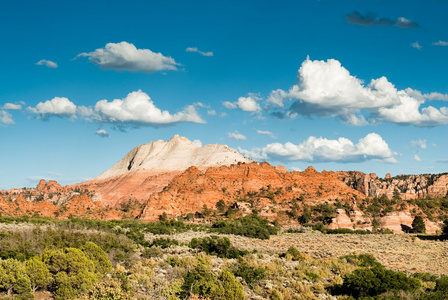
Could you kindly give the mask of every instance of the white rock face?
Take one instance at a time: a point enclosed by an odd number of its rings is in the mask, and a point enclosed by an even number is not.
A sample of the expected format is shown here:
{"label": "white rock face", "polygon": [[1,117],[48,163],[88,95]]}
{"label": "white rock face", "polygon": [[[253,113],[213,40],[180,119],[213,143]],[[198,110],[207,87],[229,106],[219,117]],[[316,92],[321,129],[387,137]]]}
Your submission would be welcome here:
{"label": "white rock face", "polygon": [[187,138],[176,135],[167,142],[161,140],[138,146],[133,149],[122,159],[111,168],[95,178],[99,180],[119,176],[128,172],[139,171],[162,170],[172,171],[176,170],[181,171],[193,166],[200,167],[208,167],[234,164],[240,162],[249,163],[253,161],[247,158],[225,145],[215,144],[211,144],[200,147],[197,146]]}

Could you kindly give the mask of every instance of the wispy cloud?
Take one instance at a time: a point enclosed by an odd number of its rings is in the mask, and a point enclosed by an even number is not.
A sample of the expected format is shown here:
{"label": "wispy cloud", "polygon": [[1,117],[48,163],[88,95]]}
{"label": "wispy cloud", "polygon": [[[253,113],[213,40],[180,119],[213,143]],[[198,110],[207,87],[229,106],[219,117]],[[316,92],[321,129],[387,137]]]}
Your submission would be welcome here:
{"label": "wispy cloud", "polygon": [[21,104],[5,103],[1,109],[8,110],[18,110],[22,109],[22,105]]}
{"label": "wispy cloud", "polygon": [[274,139],[278,138],[272,133],[273,132],[267,131],[257,130],[257,133],[261,135],[265,135],[270,137]]}
{"label": "wispy cloud", "polygon": [[187,49],[186,47],[186,52],[191,52],[200,54],[200,55],[209,57],[213,56],[213,52],[205,52],[201,51],[196,47],[188,47]]}
{"label": "wispy cloud", "polygon": [[432,43],[432,45],[439,46],[448,46],[448,42],[440,40],[437,42]]}
{"label": "wispy cloud", "polygon": [[416,49],[419,50],[423,49],[422,48],[422,47],[417,40],[416,42],[412,43],[411,46]]}
{"label": "wispy cloud", "polygon": [[35,64],[37,65],[41,65],[51,68],[56,68],[58,67],[57,63],[53,62],[54,61],[46,60],[43,59],[39,61]]}
{"label": "wispy cloud", "polygon": [[0,110],[0,124],[8,125],[15,124],[15,123],[12,118],[12,115],[9,113],[3,110]]}
{"label": "wispy cloud", "polygon": [[424,149],[428,148],[427,147],[427,141],[424,139],[420,139],[418,140],[412,140],[411,143],[412,147]]}
{"label": "wispy cloud", "polygon": [[150,73],[158,71],[171,70],[177,70],[178,63],[173,58],[165,56],[160,53],[155,53],[148,49],[138,49],[131,43],[124,42],[118,43],[109,43],[103,48],[99,48],[92,52],[84,53],[79,54],[77,57],[88,57],[92,63],[99,66],[103,69],[121,70],[137,72],[138,71],[146,72]]}
{"label": "wispy cloud", "polygon": [[394,20],[387,18],[377,18],[376,13],[368,12],[364,15],[363,15],[357,11],[355,11],[345,16],[346,22],[351,24],[370,27],[371,26],[395,26],[401,28],[409,28],[418,27],[418,24],[410,20],[403,17],[400,17]]}
{"label": "wispy cloud", "polygon": [[251,150],[246,150],[239,148],[239,152],[245,156],[258,160],[264,160],[269,159],[277,161],[296,161],[319,162],[326,162],[330,161],[343,163],[358,162],[373,160],[390,163],[396,163],[395,153],[391,151],[387,143],[377,133],[371,133],[360,139],[356,145],[348,139],[342,137],[336,140],[331,140],[324,138],[311,136],[305,141],[299,144],[295,144],[288,142],[284,144],[278,143],[273,143],[261,148],[254,148]]}
{"label": "wispy cloud", "polygon": [[103,129],[100,129],[96,131],[95,134],[99,136],[104,138],[109,137],[109,135],[107,131]]}
{"label": "wispy cloud", "polygon": [[229,133],[228,132],[228,137],[232,139],[239,140],[245,140],[247,139],[246,136],[243,135],[236,131],[237,132]]}

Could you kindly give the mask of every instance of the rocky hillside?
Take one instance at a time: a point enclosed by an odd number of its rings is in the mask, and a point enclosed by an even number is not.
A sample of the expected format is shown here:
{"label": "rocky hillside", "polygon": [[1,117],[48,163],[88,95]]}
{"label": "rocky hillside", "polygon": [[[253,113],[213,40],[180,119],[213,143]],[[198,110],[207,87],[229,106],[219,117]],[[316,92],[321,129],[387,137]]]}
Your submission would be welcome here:
{"label": "rocky hillside", "polygon": [[176,135],[167,142],[161,140],[138,146],[131,150],[128,154],[112,167],[105,172],[91,180],[75,185],[80,188],[95,191],[94,200],[113,205],[127,200],[131,198],[140,201],[146,201],[151,194],[162,191],[175,176],[180,174],[191,166],[204,170],[210,167],[221,166],[226,166],[240,162],[249,163],[253,161],[247,158],[225,145],[215,144],[211,144],[199,147],[192,142],[187,138]]}
{"label": "rocky hillside", "polygon": [[367,174],[357,171],[350,171],[348,172],[337,172],[338,178],[344,182],[350,187],[359,191],[367,196],[374,197],[379,197],[384,194],[389,198],[393,198],[395,193],[405,200],[414,199],[420,199],[428,197],[434,198],[439,197],[444,197],[448,191],[448,173],[438,174],[408,175],[401,175],[392,177],[388,173],[384,179],[377,177],[375,173]]}

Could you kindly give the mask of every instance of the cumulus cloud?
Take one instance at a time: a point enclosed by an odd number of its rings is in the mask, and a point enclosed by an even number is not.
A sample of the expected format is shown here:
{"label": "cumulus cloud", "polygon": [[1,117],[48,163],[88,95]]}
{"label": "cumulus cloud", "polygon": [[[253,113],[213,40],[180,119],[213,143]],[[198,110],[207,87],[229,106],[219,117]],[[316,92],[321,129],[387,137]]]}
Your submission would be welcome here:
{"label": "cumulus cloud", "polygon": [[427,141],[424,139],[420,139],[418,140],[412,140],[411,143],[412,147],[424,149],[428,148],[427,147]]}
{"label": "cumulus cloud", "polygon": [[43,59],[39,61],[35,64],[37,65],[41,65],[51,68],[56,68],[58,67],[57,63],[53,62],[54,61],[46,60]]}
{"label": "cumulus cloud", "polygon": [[112,123],[118,126],[121,126],[130,124],[134,125],[157,126],[170,125],[181,122],[205,123],[197,112],[194,105],[189,105],[182,111],[172,114],[167,111],[163,111],[155,106],[155,105],[148,95],[140,90],[128,94],[124,99],[116,99],[110,102],[106,100],[98,101],[94,107],[78,107],[78,113],[89,120],[105,123]]}
{"label": "cumulus cloud", "polygon": [[64,97],[56,97],[51,100],[46,100],[48,101],[38,103],[35,107],[29,107],[27,108],[31,113],[36,114],[39,119],[43,119],[45,120],[52,116],[59,117],[63,117],[71,119],[76,119],[76,111],[77,109],[75,104],[68,99]]}
{"label": "cumulus cloud", "polygon": [[239,133],[236,131],[237,132],[229,133],[228,132],[228,137],[232,139],[239,140],[244,140],[248,139],[244,135]]}
{"label": "cumulus cloud", "polygon": [[439,46],[448,46],[448,42],[440,40],[437,42],[432,43],[432,45]]}
{"label": "cumulus cloud", "polygon": [[107,131],[103,129],[100,129],[96,131],[95,134],[101,137],[109,137],[109,135]]}
{"label": "cumulus cloud", "polygon": [[266,135],[274,139],[278,138],[272,133],[273,132],[267,131],[257,130],[257,133],[261,135]]}
{"label": "cumulus cloud", "polygon": [[248,157],[258,160],[293,161],[322,162],[339,162],[343,163],[356,162],[361,162],[371,160],[390,163],[396,163],[395,153],[390,150],[388,145],[377,133],[371,133],[360,139],[356,145],[348,139],[342,137],[336,140],[331,140],[324,138],[311,136],[305,141],[297,145],[290,142],[284,144],[278,143],[273,143],[261,148],[254,148],[251,150],[246,150],[239,148],[240,153]]}
{"label": "cumulus cloud", "polygon": [[12,118],[12,115],[9,113],[3,110],[0,110],[0,124],[11,125],[11,124],[15,124]]}
{"label": "cumulus cloud", "polygon": [[418,24],[410,20],[403,17],[400,17],[395,20],[387,18],[377,18],[376,14],[372,13],[373,12],[368,12],[364,15],[356,11],[355,11],[345,16],[346,22],[351,24],[370,27],[371,26],[395,26],[401,28],[409,28],[418,27]]}
{"label": "cumulus cloud", "polygon": [[207,111],[207,114],[210,115],[215,116],[216,115],[216,111],[212,109],[211,109]]}
{"label": "cumulus cloud", "polygon": [[422,48],[422,47],[417,40],[416,42],[412,43],[411,46],[412,47],[418,50],[421,50]]}
{"label": "cumulus cloud", "polygon": [[260,105],[256,102],[260,100],[260,98],[254,95],[250,95],[247,97],[239,97],[237,101],[235,102],[231,102],[227,101],[223,103],[224,107],[228,108],[229,109],[233,109],[237,108],[243,111],[254,113],[257,113],[261,111]]}
{"label": "cumulus cloud", "polygon": [[18,110],[22,109],[22,105],[21,104],[5,103],[1,109],[8,110]]}
{"label": "cumulus cloud", "polygon": [[200,54],[200,55],[209,57],[213,56],[213,52],[204,52],[200,51],[197,47],[188,47],[187,49],[186,47],[186,52],[192,52]]}
{"label": "cumulus cloud", "polygon": [[420,162],[422,160],[416,153],[413,158],[415,159],[413,160]]}
{"label": "cumulus cloud", "polygon": [[160,53],[155,53],[148,49],[138,49],[131,43],[123,42],[119,43],[109,43],[103,48],[99,48],[92,52],[84,53],[79,54],[77,57],[88,57],[92,63],[99,66],[103,69],[123,70],[136,72],[141,71],[150,73],[158,71],[169,70],[177,70],[178,63],[173,58],[165,56]]}
{"label": "cumulus cloud", "polygon": [[448,94],[443,94],[436,92],[431,92],[433,93],[424,94],[423,97],[425,99],[431,100],[435,100],[448,101]]}
{"label": "cumulus cloud", "polygon": [[[398,90],[384,77],[373,79],[367,84],[350,74],[348,70],[341,66],[339,61],[332,59],[326,61],[311,61],[308,57],[298,71],[297,84],[291,87],[289,91],[277,90],[272,91],[266,102],[272,115],[281,117],[288,116],[293,117],[297,114],[308,116],[336,117],[351,125],[357,126],[384,121],[408,125],[413,125],[423,127],[435,126],[448,124],[448,107],[437,109],[431,106],[421,108],[426,99],[440,100],[448,96],[438,93],[424,94],[414,89]],[[291,100],[295,101],[287,111],[285,111],[285,102]]]}

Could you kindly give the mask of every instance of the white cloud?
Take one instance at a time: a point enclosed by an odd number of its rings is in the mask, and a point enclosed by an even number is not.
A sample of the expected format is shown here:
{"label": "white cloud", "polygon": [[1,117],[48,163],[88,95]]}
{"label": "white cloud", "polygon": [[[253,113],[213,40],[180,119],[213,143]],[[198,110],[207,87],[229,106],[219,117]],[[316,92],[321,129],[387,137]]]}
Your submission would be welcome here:
{"label": "white cloud", "polygon": [[270,159],[278,161],[299,161],[318,162],[322,161],[347,162],[359,162],[373,160],[390,163],[396,163],[395,154],[389,148],[388,144],[376,133],[371,133],[358,141],[356,145],[348,139],[342,137],[336,140],[330,140],[321,137],[319,138],[312,136],[305,141],[297,145],[289,142],[284,144],[278,143],[273,143],[261,148],[254,148],[250,150],[239,149],[240,153],[256,160],[263,160]]}
{"label": "white cloud", "polygon": [[100,129],[96,131],[95,134],[101,137],[109,137],[109,135],[106,130],[102,129]]}
{"label": "white cloud", "polygon": [[250,95],[247,97],[239,97],[237,101],[235,102],[231,102],[227,101],[223,103],[224,106],[229,109],[233,109],[237,108],[243,111],[255,113],[262,111],[260,105],[256,102],[260,99],[254,95]]}
{"label": "white cloud", "polygon": [[422,48],[422,47],[418,42],[417,40],[416,42],[412,43],[411,46],[416,49],[419,50],[423,49]]}
{"label": "white cloud", "polygon": [[212,116],[216,115],[216,111],[211,109],[207,111],[208,116],[209,115],[213,115]]}
{"label": "white cloud", "polygon": [[427,141],[424,139],[420,139],[418,140],[413,140],[411,141],[411,145],[416,148],[426,149],[427,147]]}
{"label": "white cloud", "polygon": [[200,140],[196,139],[194,141],[193,139],[193,144],[194,144],[198,147],[202,147],[202,142]]}
{"label": "white cloud", "polygon": [[415,158],[413,159],[419,162],[423,160],[416,154],[415,154],[413,158]]}
{"label": "white cloud", "polygon": [[187,49],[186,47],[186,52],[193,52],[198,53],[203,56],[207,56],[209,57],[213,56],[213,52],[204,52],[200,51],[197,47],[188,47]]}
{"label": "white cloud", "polygon": [[31,107],[26,108],[31,112],[37,115],[39,119],[47,119],[52,116],[60,117],[64,117],[72,119],[76,119],[76,105],[68,99],[64,97],[56,97],[51,100],[46,100],[48,101],[38,103],[35,108]]}
{"label": "white cloud", "polygon": [[0,110],[0,124],[10,125],[11,124],[15,124],[12,118],[12,115],[9,113],[3,110]]}
{"label": "white cloud", "polygon": [[168,111],[163,111],[156,107],[148,95],[140,90],[128,94],[124,99],[116,99],[110,102],[103,100],[97,102],[94,108],[86,107],[79,107],[78,113],[88,119],[99,122],[113,123],[119,126],[128,124],[154,126],[167,125],[182,122],[206,123],[198,114],[193,104],[188,106],[182,111],[171,115]]}
{"label": "white cloud", "polygon": [[110,43],[106,44],[105,48],[99,48],[92,52],[79,54],[77,57],[88,57],[93,64],[98,65],[103,69],[134,71],[153,72],[167,70],[176,70],[178,65],[173,58],[164,56],[160,53],[155,53],[148,49],[138,49],[132,44],[124,41],[120,43]]}
{"label": "white cloud", "polygon": [[444,100],[448,96],[438,93],[423,94],[413,89],[399,90],[384,77],[373,79],[366,85],[361,80],[350,74],[348,70],[341,66],[339,61],[332,59],[326,61],[312,61],[307,57],[298,72],[297,84],[291,87],[288,92],[281,90],[272,91],[266,102],[271,110],[284,109],[286,101],[295,100],[288,111],[273,112],[272,115],[282,117],[292,113],[310,116],[315,115],[325,117],[336,117],[344,121],[348,124],[357,126],[384,121],[408,125],[412,125],[424,127],[448,124],[448,108],[444,107],[437,109],[431,106],[419,108],[425,103],[425,99],[436,100]]}
{"label": "white cloud", "polygon": [[448,46],[448,42],[440,40],[437,42],[432,43],[432,45],[441,46]]}
{"label": "white cloud", "polygon": [[39,61],[35,64],[37,65],[41,65],[51,68],[56,68],[58,67],[57,63],[56,63],[52,61],[42,59],[42,60]]}
{"label": "white cloud", "polygon": [[2,109],[7,110],[18,110],[22,109],[22,105],[21,104],[5,103],[2,108]]}
{"label": "white cloud", "polygon": [[233,132],[235,133],[228,133],[228,137],[236,140],[244,140],[248,139],[244,135],[237,132]]}
{"label": "white cloud", "polygon": [[425,99],[431,100],[435,100],[448,101],[448,94],[443,94],[436,92],[431,92],[433,93],[425,94],[423,95]]}
{"label": "white cloud", "polygon": [[266,135],[274,139],[278,138],[272,133],[273,132],[267,131],[257,130],[257,133],[261,135]]}

